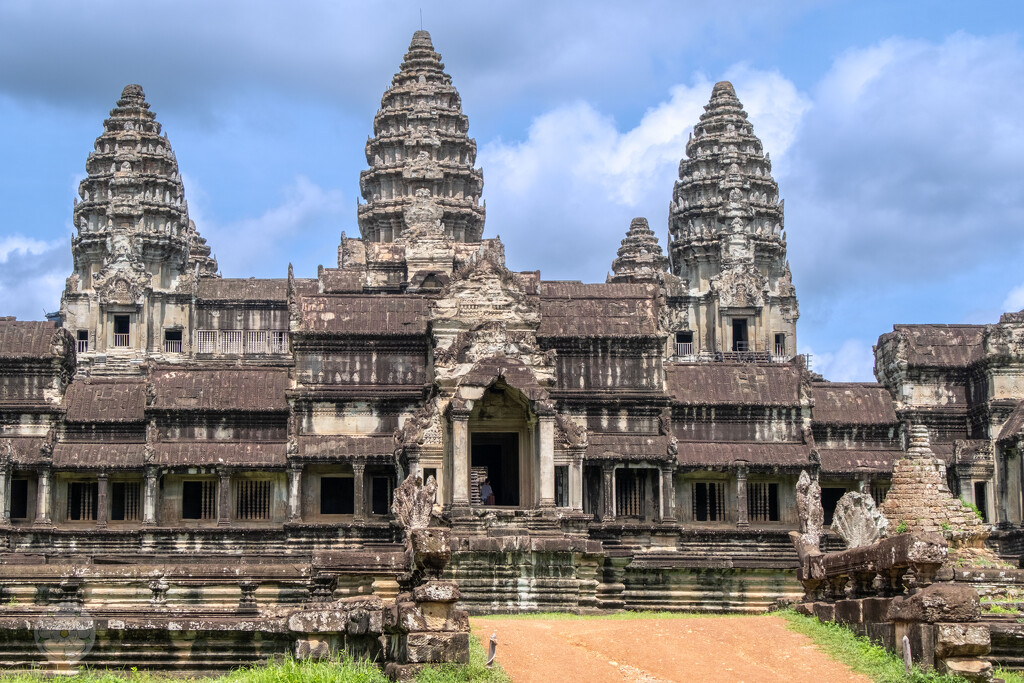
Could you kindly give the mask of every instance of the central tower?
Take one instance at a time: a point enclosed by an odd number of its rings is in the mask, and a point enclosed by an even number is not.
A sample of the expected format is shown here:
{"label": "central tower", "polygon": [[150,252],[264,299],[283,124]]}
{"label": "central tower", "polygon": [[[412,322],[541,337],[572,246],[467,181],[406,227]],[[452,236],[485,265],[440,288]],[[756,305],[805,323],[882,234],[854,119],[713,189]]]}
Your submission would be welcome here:
{"label": "central tower", "polygon": [[689,330],[677,333],[677,341],[693,352],[769,354],[782,360],[796,353],[796,321],[799,316],[797,301],[786,256],[783,206],[776,183],[771,174],[771,163],[729,81],[715,84],[711,99],[689,139],[670,207],[670,251],[672,272],[680,278],[689,304]]}
{"label": "central tower", "polygon": [[416,31],[400,68],[382,97],[381,106],[374,119],[374,136],[367,141],[366,158],[370,168],[360,174],[360,190],[365,203],[358,207],[358,222],[363,240],[371,242],[392,242],[405,230],[404,213],[416,197],[430,196],[443,212],[441,219],[446,236],[457,242],[476,242],[482,238],[485,211],[480,201],[483,184],[482,170],[475,168],[476,141],[468,136],[468,118],[462,113],[461,99],[433,46],[428,31]]}

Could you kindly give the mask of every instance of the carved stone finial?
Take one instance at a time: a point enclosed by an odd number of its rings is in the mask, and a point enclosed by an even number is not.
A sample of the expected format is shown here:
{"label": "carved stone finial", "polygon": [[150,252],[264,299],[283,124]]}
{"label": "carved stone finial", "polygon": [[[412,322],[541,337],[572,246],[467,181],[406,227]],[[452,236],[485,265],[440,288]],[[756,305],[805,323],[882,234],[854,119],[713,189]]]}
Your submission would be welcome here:
{"label": "carved stone finial", "polygon": [[848,492],[839,499],[833,518],[832,530],[837,532],[844,540],[849,548],[854,548],[869,545],[885,537],[888,529],[888,521],[876,507],[874,500],[871,496],[856,492]]}
{"label": "carved stone finial", "polygon": [[437,485],[434,477],[428,477],[426,484],[419,476],[409,475],[399,486],[395,491],[392,511],[398,522],[407,532],[416,529],[424,529],[429,527],[433,511],[433,503],[436,496]]}
{"label": "carved stone finial", "polygon": [[617,257],[612,264],[613,275],[608,275],[607,282],[659,282],[668,267],[668,259],[663,253],[655,234],[650,228],[646,218],[640,217],[633,219],[617,253]]}
{"label": "carved stone finial", "polygon": [[824,513],[821,501],[821,491],[819,483],[810,477],[806,470],[802,470],[796,488],[796,502],[800,526],[801,536],[806,546],[816,549],[820,548],[820,542],[824,520]]}

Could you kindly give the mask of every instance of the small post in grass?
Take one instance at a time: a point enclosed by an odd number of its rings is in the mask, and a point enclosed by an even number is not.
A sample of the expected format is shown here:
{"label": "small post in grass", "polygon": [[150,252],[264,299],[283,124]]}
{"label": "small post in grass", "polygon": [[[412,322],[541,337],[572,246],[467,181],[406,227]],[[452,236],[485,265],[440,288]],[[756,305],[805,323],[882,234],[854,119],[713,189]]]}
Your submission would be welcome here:
{"label": "small post in grass", "polygon": [[496,654],[497,640],[497,636],[496,632],[493,632],[489,640],[488,656],[486,664],[486,668],[492,668],[493,662],[495,658]]}
{"label": "small post in grass", "polygon": [[902,641],[902,648],[905,667],[905,672],[907,677],[910,677],[912,666],[912,657],[910,641],[907,635],[904,635]]}

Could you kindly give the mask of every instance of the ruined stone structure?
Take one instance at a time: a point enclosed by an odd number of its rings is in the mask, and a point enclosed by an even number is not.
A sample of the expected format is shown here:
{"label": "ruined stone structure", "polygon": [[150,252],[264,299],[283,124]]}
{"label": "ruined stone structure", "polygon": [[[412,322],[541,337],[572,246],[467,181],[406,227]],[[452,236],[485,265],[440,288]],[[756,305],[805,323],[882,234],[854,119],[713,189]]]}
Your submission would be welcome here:
{"label": "ruined stone structure", "polygon": [[[821,491],[824,526],[847,491],[865,492],[882,503],[911,424],[925,426],[954,491],[975,503],[997,528],[990,539],[1005,558],[1021,554],[1021,442],[1024,432],[1024,315],[1008,314],[993,327],[899,326],[878,341],[878,385],[823,382],[796,353],[797,301],[787,261],[782,205],[769,161],[730,83],[718,83],[690,140],[672,196],[667,251],[642,217],[632,221],[603,284],[543,280],[539,271],[510,272],[500,240],[485,237],[482,180],[460,99],[426,32],[419,31],[384,97],[368,144],[356,238],[342,234],[335,267],[269,280],[223,278],[191,220],[174,156],[138,85],[126,86],[91,154],[75,211],[74,270],[62,298],[59,324],[0,319],[0,627],[17,633],[56,604],[71,604],[97,619],[97,643],[88,661],[125,663],[126,652],[148,652],[153,666],[215,668],[289,649],[320,627],[294,615],[314,604],[349,598],[395,600],[413,566],[392,508],[397,484],[410,474],[436,480],[435,511],[450,534],[451,559],[443,576],[456,583],[428,609],[455,619],[452,595],[470,612],[552,609],[639,608],[756,611],[801,592],[788,531],[798,528],[797,478],[803,469]],[[365,603],[336,618],[380,612],[384,603]],[[307,651],[336,644],[310,635]]]}

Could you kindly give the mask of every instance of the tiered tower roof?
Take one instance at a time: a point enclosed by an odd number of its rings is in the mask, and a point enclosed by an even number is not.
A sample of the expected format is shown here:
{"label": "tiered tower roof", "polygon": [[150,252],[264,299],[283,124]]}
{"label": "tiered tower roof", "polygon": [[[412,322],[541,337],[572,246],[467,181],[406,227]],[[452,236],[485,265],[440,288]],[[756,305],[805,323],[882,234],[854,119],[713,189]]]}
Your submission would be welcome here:
{"label": "tiered tower roof", "polygon": [[686,146],[686,157],[681,161],[670,210],[670,229],[675,273],[686,277],[687,251],[693,248],[714,247],[727,234],[747,235],[759,252],[785,257],[783,204],[779,199],[778,187],[771,174],[771,162],[747,117],[731,83],[722,81],[714,86],[712,96]]}
{"label": "tiered tower roof", "polygon": [[370,168],[360,175],[361,194],[367,203],[359,206],[358,220],[362,236],[367,241],[394,241],[404,230],[403,213],[420,190],[426,189],[443,209],[442,222],[448,235],[457,241],[473,242],[481,239],[484,221],[484,208],[480,203],[483,181],[482,170],[475,168],[476,141],[468,136],[468,119],[461,111],[461,99],[431,42],[429,32],[416,31],[399,71],[382,98],[381,107],[374,118],[374,135],[366,144],[366,157]]}
{"label": "tiered tower roof", "polygon": [[[217,273],[217,264],[210,249],[189,218],[182,182],[175,156],[139,85],[132,84],[125,87],[117,104],[103,124],[104,128],[86,162],[87,177],[79,185],[80,200],[74,208],[74,222],[79,234],[72,242],[77,264],[79,255],[128,248],[144,262],[171,261],[182,271],[193,271],[198,264],[200,274],[211,276]],[[101,260],[107,260],[115,254],[107,253]]]}
{"label": "tiered tower roof", "polygon": [[624,282],[628,283],[649,282],[656,282],[668,268],[668,260],[661,248],[654,233],[650,228],[646,218],[638,217],[632,220],[628,231],[617,253],[617,257],[612,264],[613,275],[608,276],[608,282]]}

